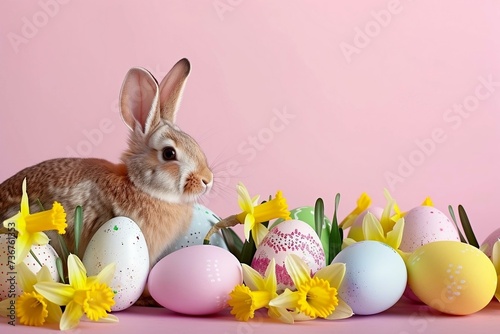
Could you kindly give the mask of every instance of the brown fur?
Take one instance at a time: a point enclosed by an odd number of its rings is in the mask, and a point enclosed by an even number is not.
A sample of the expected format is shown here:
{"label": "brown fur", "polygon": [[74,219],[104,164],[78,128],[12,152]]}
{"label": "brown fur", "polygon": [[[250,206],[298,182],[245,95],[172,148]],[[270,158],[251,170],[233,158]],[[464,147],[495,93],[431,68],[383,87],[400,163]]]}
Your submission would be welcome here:
{"label": "brown fur", "polygon": [[[202,150],[191,137],[174,126],[176,110],[190,67],[186,59],[178,62],[160,84],[144,69],[131,69],[125,79],[121,94],[121,110],[124,121],[133,130],[129,139],[129,148],[122,154],[122,163],[116,164],[100,159],[69,158],[49,160],[23,170],[0,184],[0,223],[19,211],[22,192],[22,180],[27,178],[27,191],[32,212],[39,211],[39,207],[35,202],[38,198],[46,209],[51,208],[54,201],[60,202],[67,211],[68,228],[64,237],[70,250],[74,248],[74,234],[73,223],[75,206],[82,205],[84,214],[84,227],[79,255],[81,259],[90,239],[102,224],[115,216],[126,216],[135,221],[142,230],[148,246],[151,266],[155,263],[163,250],[189,228],[193,205],[197,198],[209,190],[212,183],[212,175]],[[163,161],[161,153],[165,145],[174,147],[179,155],[176,161]],[[59,251],[59,242],[51,242],[54,247]]]}

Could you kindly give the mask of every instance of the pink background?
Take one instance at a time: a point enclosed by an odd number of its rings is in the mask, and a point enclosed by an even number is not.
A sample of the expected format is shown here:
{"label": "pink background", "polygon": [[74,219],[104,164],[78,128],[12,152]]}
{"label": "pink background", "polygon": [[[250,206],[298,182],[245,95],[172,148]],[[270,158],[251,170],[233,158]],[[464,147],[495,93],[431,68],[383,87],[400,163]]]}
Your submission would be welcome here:
{"label": "pink background", "polygon": [[177,123],[200,142],[216,174],[216,187],[204,204],[223,217],[238,211],[235,186],[241,179],[253,194],[269,195],[281,188],[292,207],[313,204],[317,197],[323,197],[327,204],[327,212],[330,217],[336,192],[342,193],[341,216],[348,213],[361,192],[367,191],[378,205],[383,205],[383,189],[387,187],[403,209],[409,209],[430,195],[439,209],[447,213],[447,205],[464,204],[481,241],[499,225],[497,214],[500,184],[498,150],[500,139],[500,3],[493,1],[337,1],[333,2],[212,0],[204,1],[14,1],[0,1],[0,86],[0,182],[25,167],[50,158],[79,155],[101,157],[116,162],[126,145],[127,130],[118,113],[117,98],[124,75],[131,66],[145,66],[161,79],[176,61],[183,57],[190,58],[192,70]]}

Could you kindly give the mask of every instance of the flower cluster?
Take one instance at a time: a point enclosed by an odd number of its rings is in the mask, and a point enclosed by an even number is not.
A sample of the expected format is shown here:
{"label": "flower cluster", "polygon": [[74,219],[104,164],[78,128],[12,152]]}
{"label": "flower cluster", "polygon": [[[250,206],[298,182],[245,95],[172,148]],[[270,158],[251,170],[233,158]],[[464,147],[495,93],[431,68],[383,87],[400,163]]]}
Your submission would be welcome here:
{"label": "flower cluster", "polygon": [[232,308],[231,312],[238,320],[247,321],[254,317],[255,311],[262,308],[267,308],[270,317],[286,323],[292,323],[296,320],[310,320],[318,317],[331,320],[347,318],[353,315],[352,309],[339,297],[337,292],[345,274],[345,264],[337,263],[326,266],[320,270],[311,278],[310,269],[299,257],[293,254],[288,254],[285,263],[286,268],[290,275],[295,286],[293,291],[287,288],[282,293],[278,293],[275,270],[275,260],[271,260],[263,277],[256,271],[247,265],[243,264],[244,284],[236,286],[230,294],[230,299],[228,303]]}
{"label": "flower cluster", "polygon": [[[70,254],[67,259],[68,284],[56,282],[53,279],[47,266],[39,261],[31,249],[33,245],[46,245],[50,241],[44,231],[55,230],[60,234],[64,234],[67,226],[66,219],[66,212],[60,203],[54,202],[52,209],[31,214],[30,211],[25,179],[22,185],[22,199],[19,213],[3,222],[4,227],[12,227],[18,232],[15,244],[15,262],[19,280],[19,286],[22,292],[18,297],[0,301],[0,315],[6,316],[7,305],[16,304],[16,315],[20,324],[30,326],[41,326],[47,323],[59,323],[60,330],[67,330],[75,327],[84,315],[92,321],[111,322],[118,321],[116,317],[108,313],[114,304],[114,294],[109,285],[114,275],[115,265],[111,264],[105,267],[97,276],[87,277],[86,269],[80,259],[75,254]],[[35,275],[23,261],[30,252],[41,267]],[[62,268],[58,268],[60,276],[63,277]]]}

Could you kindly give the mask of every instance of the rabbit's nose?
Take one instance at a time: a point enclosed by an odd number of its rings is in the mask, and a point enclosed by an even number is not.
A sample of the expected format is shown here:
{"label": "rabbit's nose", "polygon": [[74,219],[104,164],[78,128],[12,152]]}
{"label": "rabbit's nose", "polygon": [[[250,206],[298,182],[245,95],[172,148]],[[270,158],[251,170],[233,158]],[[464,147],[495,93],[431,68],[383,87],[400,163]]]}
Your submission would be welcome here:
{"label": "rabbit's nose", "polygon": [[212,184],[213,180],[213,173],[208,169],[206,169],[203,174],[202,176],[201,174],[201,180],[204,185],[206,188],[210,188]]}

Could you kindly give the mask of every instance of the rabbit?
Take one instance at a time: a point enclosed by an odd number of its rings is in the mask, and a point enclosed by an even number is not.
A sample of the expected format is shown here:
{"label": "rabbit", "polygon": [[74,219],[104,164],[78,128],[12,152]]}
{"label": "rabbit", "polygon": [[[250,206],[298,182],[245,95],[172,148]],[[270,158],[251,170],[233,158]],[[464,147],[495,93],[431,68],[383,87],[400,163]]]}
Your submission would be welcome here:
{"label": "rabbit", "polygon": [[[137,223],[144,235],[149,250],[150,268],[158,261],[162,251],[188,230],[191,221],[194,204],[201,196],[209,191],[213,183],[213,174],[207,163],[206,157],[198,143],[175,124],[175,120],[185,83],[190,71],[190,62],[181,58],[159,84],[150,72],[142,68],[132,68],[127,73],[120,92],[120,111],[123,120],[131,131],[128,142],[128,148],[122,153],[121,163],[115,164],[105,160],[93,158],[64,158],[49,160],[24,169],[0,184],[0,223],[19,212],[22,190],[22,181],[26,178],[31,213],[41,210],[34,200],[39,200],[47,210],[55,200],[60,202],[67,211],[67,229],[63,236],[69,249],[74,248],[74,209],[79,205],[83,206],[84,224],[78,257],[82,258],[89,240],[103,223],[116,216],[127,216]],[[56,238],[51,243],[59,254],[60,248]]]}

